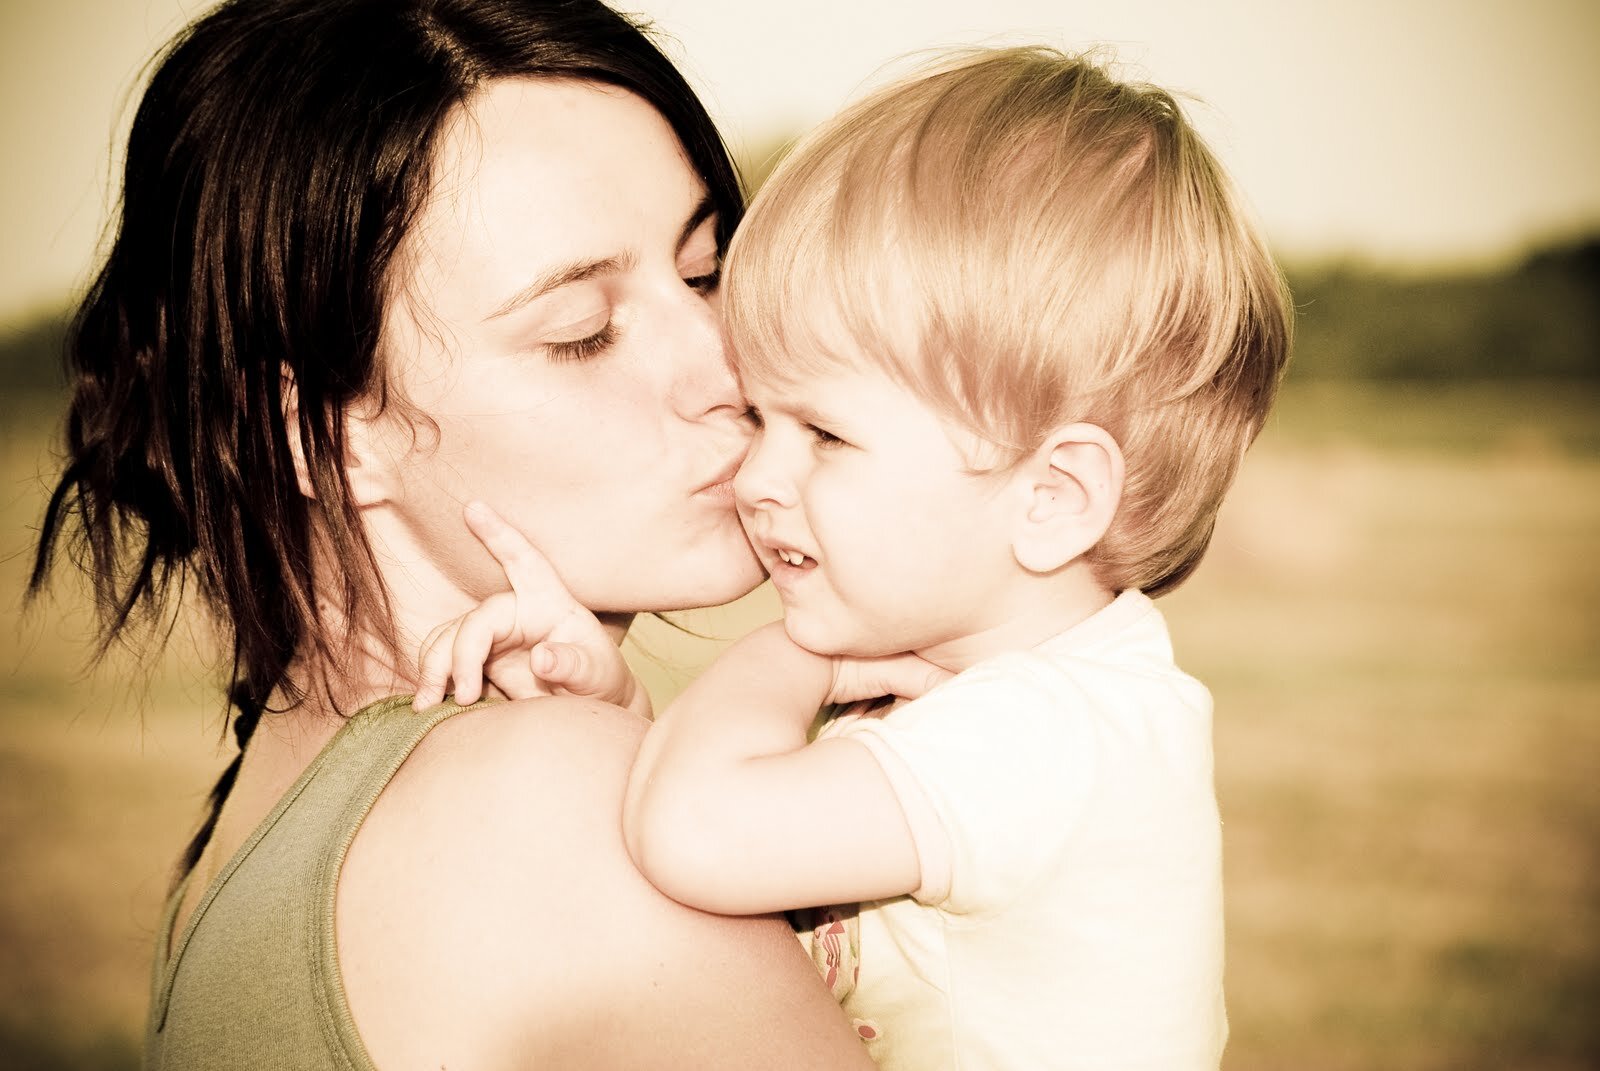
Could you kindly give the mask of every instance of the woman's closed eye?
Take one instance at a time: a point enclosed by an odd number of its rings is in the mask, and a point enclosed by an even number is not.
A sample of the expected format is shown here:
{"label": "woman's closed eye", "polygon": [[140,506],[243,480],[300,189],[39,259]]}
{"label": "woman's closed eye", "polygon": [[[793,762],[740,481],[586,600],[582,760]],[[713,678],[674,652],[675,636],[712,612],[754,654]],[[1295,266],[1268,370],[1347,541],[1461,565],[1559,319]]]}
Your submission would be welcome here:
{"label": "woman's closed eye", "polygon": [[716,242],[716,218],[705,204],[700,211],[705,215],[679,249],[677,257],[678,273],[686,285],[702,295],[708,295],[716,290],[721,280],[721,253]]}
{"label": "woman's closed eye", "polygon": [[696,275],[684,277],[683,282],[698,293],[705,295],[712,293],[719,287],[721,279],[721,266],[719,262],[710,271]]}
{"label": "woman's closed eye", "polygon": [[558,362],[578,362],[597,356],[616,342],[618,333],[615,323],[610,316],[608,310],[572,324],[569,328],[554,333],[559,337],[547,339],[543,344],[550,358]]}

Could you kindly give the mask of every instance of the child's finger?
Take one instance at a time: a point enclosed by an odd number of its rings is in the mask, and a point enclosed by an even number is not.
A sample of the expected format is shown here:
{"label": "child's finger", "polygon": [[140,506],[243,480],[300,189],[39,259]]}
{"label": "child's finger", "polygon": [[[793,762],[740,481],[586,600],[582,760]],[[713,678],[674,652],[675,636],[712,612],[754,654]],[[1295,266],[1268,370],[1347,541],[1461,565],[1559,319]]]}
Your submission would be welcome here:
{"label": "child's finger", "polygon": [[834,683],[828,699],[833,702],[849,702],[889,695],[910,699],[917,699],[953,676],[950,672],[911,654],[873,658],[839,658],[834,660]]}
{"label": "child's finger", "polygon": [[518,651],[510,655],[494,659],[486,667],[485,693],[491,695],[497,690],[504,698],[517,700],[551,695],[551,691],[530,667],[527,652]]}
{"label": "child's finger", "polygon": [[466,506],[465,517],[469,528],[501,566],[518,598],[517,616],[524,629],[534,635],[543,636],[570,611],[575,601],[547,559],[516,529],[507,523],[484,503],[475,501]]}
{"label": "child's finger", "polygon": [[891,694],[910,699],[919,698],[950,679],[954,674],[947,670],[912,655],[908,660],[898,665],[893,678],[894,687],[890,689]]}
{"label": "child's finger", "polygon": [[557,686],[573,694],[586,696],[594,694],[595,689],[600,686],[592,661],[584,649],[572,644],[557,642],[545,642],[537,645],[530,653],[530,663],[534,672],[547,684]]}
{"label": "child's finger", "polygon": [[530,654],[530,664],[543,681],[575,695],[597,698],[619,705],[632,706],[636,688],[630,671],[614,647],[594,648],[589,646],[559,642],[546,642],[538,645]]}
{"label": "child's finger", "polygon": [[461,618],[450,648],[450,664],[456,702],[464,706],[476,702],[483,694],[483,670],[496,641],[505,637],[505,627],[511,616],[508,601],[515,601],[511,593],[496,593]]}
{"label": "child's finger", "polygon": [[419,659],[417,683],[412,707],[420,712],[443,701],[449,677],[454,637],[462,622],[462,618],[457,618],[433,628],[424,642]]}

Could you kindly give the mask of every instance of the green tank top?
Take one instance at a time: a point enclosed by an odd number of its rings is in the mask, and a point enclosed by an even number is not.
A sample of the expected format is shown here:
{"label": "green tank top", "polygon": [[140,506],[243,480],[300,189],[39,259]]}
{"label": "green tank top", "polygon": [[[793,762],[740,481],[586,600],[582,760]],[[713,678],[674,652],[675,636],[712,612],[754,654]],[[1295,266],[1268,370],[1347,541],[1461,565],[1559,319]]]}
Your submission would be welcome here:
{"label": "green tank top", "polygon": [[411,711],[409,695],[380,700],[350,717],[217,876],[175,942],[171,933],[184,888],[174,891],[159,931],[143,1064],[151,1071],[215,1068],[288,1069],[373,1069],[346,1002],[334,939],[336,884],[349,844],[382,791],[427,732],[462,709],[449,702],[422,715]]}

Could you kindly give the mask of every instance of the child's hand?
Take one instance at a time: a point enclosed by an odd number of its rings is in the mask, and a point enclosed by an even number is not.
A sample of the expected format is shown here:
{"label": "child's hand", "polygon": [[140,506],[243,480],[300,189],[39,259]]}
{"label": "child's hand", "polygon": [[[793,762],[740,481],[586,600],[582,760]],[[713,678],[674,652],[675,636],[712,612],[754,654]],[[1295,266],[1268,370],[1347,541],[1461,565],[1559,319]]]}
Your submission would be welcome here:
{"label": "child's hand", "polygon": [[744,665],[770,683],[782,680],[781,690],[789,697],[804,696],[816,706],[848,704],[888,696],[917,699],[955,674],[910,652],[876,657],[817,654],[793,641],[780,620],[757,628],[730,648],[716,665]]}
{"label": "child's hand", "polygon": [[908,699],[916,699],[953,676],[951,672],[910,653],[872,658],[862,658],[838,656],[832,658],[832,682],[826,701],[832,704],[846,704],[890,695]]}
{"label": "child's hand", "polygon": [[512,699],[558,694],[594,697],[650,717],[649,695],[632,676],[618,648],[593,614],[571,596],[547,561],[520,533],[481,503],[471,503],[464,512],[469,528],[501,565],[513,590],[492,595],[466,614],[433,630],[422,647],[414,707],[420,711],[443,700],[448,682],[453,680],[455,700],[464,706],[480,699],[488,687]]}

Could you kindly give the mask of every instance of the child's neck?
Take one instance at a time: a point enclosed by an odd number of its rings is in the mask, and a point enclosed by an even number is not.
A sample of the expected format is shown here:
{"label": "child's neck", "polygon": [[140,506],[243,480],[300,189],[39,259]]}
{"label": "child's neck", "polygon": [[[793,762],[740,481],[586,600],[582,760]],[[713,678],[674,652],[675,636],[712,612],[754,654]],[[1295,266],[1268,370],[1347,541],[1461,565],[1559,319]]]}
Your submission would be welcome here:
{"label": "child's neck", "polygon": [[990,604],[977,628],[913,652],[925,660],[957,674],[983,660],[1004,653],[1030,649],[1093,616],[1114,601],[1115,593],[1099,581],[1086,563],[1078,561],[1051,577],[1023,577],[1015,588]]}

